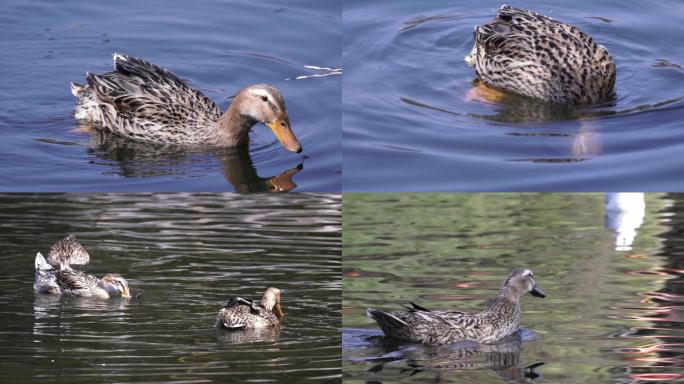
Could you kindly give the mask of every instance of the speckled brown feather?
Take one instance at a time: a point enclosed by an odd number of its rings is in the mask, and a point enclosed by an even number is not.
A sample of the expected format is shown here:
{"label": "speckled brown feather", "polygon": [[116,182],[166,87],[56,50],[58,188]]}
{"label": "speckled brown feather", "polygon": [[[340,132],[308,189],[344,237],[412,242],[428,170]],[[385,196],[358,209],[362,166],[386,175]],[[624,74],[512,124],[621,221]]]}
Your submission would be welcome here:
{"label": "speckled brown feather", "polygon": [[597,103],[608,99],[613,93],[616,74],[616,68],[613,59],[604,47],[595,43],[591,37],[573,26],[530,11],[505,5],[498,12],[497,16],[491,23],[474,28],[474,47],[465,60],[475,67],[478,78],[488,85],[507,91],[556,103],[573,104],[584,104]]}
{"label": "speckled brown feather", "polygon": [[88,253],[78,240],[75,235],[69,234],[64,238],[53,244],[50,249],[48,254],[47,261],[50,264],[56,267],[60,264],[69,265],[84,265],[89,263],[90,257]]}

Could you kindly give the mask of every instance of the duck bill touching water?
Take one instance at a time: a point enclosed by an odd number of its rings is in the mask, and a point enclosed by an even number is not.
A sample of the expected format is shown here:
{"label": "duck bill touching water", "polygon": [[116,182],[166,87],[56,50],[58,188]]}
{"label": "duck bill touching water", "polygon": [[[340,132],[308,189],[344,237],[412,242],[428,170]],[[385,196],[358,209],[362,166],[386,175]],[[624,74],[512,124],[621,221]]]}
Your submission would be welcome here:
{"label": "duck bill touching water", "polygon": [[494,343],[518,331],[520,322],[520,306],[519,301],[522,295],[528,292],[533,296],[542,298],[546,296],[537,286],[531,270],[524,268],[516,268],[510,274],[501,287],[496,297],[490,300],[484,310],[478,313],[470,314],[458,311],[433,311],[412,303],[406,307],[409,311],[393,312],[385,312],[371,308],[367,308],[367,316],[375,320],[386,336],[404,341],[428,344],[449,344],[461,341],[470,340],[482,343]]}
{"label": "duck bill touching water", "polygon": [[237,93],[227,111],[223,114],[217,105],[198,90],[192,88],[171,72],[142,59],[120,54],[114,54],[115,71],[99,75],[86,73],[86,85],[71,83],[71,91],[78,100],[75,117],[86,121],[93,127],[133,139],[164,144],[233,147],[248,144],[250,130],[258,121],[269,127],[283,146],[290,151],[300,153],[303,148],[292,131],[283,96],[275,87],[267,84],[260,84],[248,86]]}
{"label": "duck bill touching water", "polygon": [[591,104],[601,102],[611,97],[615,83],[616,71],[614,60],[604,46],[596,44],[592,38],[575,27],[531,11],[504,5],[499,10],[495,19],[489,23],[475,28],[474,33],[474,47],[464,60],[475,69],[478,79],[487,85],[498,89],[555,103],[570,104]]}
{"label": "duck bill touching water", "polygon": [[279,289],[271,287],[266,290],[260,302],[250,300],[239,297],[231,300],[219,311],[216,318],[215,327],[220,328],[233,330],[246,329],[256,329],[261,328],[276,327],[280,325],[284,316],[280,303],[281,292]]}
{"label": "duck bill touching water", "polygon": [[75,236],[69,235],[52,246],[47,259],[39,252],[35,259],[35,276],[34,289],[36,293],[60,296],[67,296],[88,297],[102,299],[108,299],[116,297],[131,298],[127,281],[121,276],[114,274],[108,274],[101,279],[91,275],[72,269],[70,265],[81,264],[87,264],[89,260],[89,255],[78,241]]}

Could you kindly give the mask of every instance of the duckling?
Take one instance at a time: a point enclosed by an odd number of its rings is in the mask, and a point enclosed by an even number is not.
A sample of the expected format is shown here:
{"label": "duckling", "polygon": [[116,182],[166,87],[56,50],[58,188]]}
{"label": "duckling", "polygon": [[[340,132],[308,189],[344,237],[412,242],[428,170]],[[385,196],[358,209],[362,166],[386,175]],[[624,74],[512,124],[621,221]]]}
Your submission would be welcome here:
{"label": "duckling", "polygon": [[239,297],[231,300],[219,311],[216,320],[215,327],[234,330],[239,329],[245,329],[275,327],[279,326],[284,316],[280,304],[280,290],[276,288],[270,287],[265,292],[260,302],[257,302]]}
{"label": "duckling", "polygon": [[390,313],[370,308],[366,311],[367,316],[375,320],[386,336],[404,341],[428,344],[450,344],[456,342],[468,340],[476,341],[480,343],[494,343],[518,331],[520,319],[520,310],[519,299],[525,293],[529,292],[534,296],[543,298],[547,295],[537,287],[531,270],[524,268],[515,268],[509,275],[501,287],[496,297],[490,300],[483,311],[473,314],[456,311],[432,311],[413,303],[406,307],[408,311]]}
{"label": "duckling", "polygon": [[477,77],[487,85],[518,94],[544,100],[552,103],[573,104],[589,104],[604,101],[612,95],[616,76],[616,67],[613,59],[604,46],[596,44],[592,38],[574,26],[564,23],[528,10],[503,5],[498,12],[496,18],[488,24],[476,27],[474,31],[474,46],[465,60],[469,65],[475,67]]}
{"label": "duckling", "polygon": [[223,114],[217,105],[198,90],[192,88],[171,72],[142,59],[120,54],[114,54],[115,70],[101,75],[86,73],[86,85],[71,83],[71,93],[79,99],[74,117],[87,121],[94,127],[134,139],[158,143],[195,146],[204,145],[231,147],[247,144],[249,140],[248,133],[257,122],[262,122],[270,128],[283,146],[290,151],[300,153],[303,149],[291,129],[283,97],[275,87],[267,84],[259,84],[248,86],[237,93],[227,111]]}
{"label": "duckling", "polygon": [[38,293],[42,293],[54,295],[67,295],[83,297],[93,297],[103,299],[117,297],[130,298],[130,294],[127,281],[121,276],[114,274],[109,274],[100,279],[94,276],[73,270],[70,265],[79,264],[88,264],[90,256],[74,235],[67,235],[66,237],[52,245],[47,259],[38,251],[35,260],[35,275],[34,290]]}

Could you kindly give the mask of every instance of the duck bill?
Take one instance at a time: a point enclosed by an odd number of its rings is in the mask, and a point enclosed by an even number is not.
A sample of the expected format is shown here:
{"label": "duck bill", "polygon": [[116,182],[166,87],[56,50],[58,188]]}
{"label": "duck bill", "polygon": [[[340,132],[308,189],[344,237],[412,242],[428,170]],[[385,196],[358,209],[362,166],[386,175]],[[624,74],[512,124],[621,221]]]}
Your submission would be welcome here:
{"label": "duck bill", "polygon": [[124,298],[129,299],[131,298],[130,293],[131,292],[127,289],[123,292],[122,292],[121,296]]}
{"label": "duck bill", "polygon": [[530,292],[531,295],[537,297],[543,298],[546,297],[546,294],[541,290],[535,286]]}
{"label": "duck bill", "polygon": [[302,147],[299,141],[294,134],[290,127],[289,118],[285,115],[281,116],[273,122],[269,122],[265,123],[273,132],[279,141],[287,150],[298,153],[302,152]]}
{"label": "duck bill", "polygon": [[274,307],[273,311],[277,318],[281,321],[284,316],[284,314],[281,308],[280,303],[276,303],[276,304]]}

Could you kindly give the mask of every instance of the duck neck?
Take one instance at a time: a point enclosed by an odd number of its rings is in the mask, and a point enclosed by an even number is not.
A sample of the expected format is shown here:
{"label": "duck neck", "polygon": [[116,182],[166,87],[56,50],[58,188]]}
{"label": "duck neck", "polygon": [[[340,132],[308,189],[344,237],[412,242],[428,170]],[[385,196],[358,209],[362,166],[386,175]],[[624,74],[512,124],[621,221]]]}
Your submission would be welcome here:
{"label": "duck neck", "polygon": [[496,298],[492,300],[492,303],[508,302],[515,305],[519,305],[519,300],[521,295],[518,291],[513,288],[508,286],[503,286],[505,287],[501,287]]}
{"label": "duck neck", "polygon": [[217,129],[221,144],[229,146],[238,146],[247,144],[249,140],[249,132],[253,125],[255,125],[257,121],[250,117],[241,113],[240,112],[238,107],[239,103],[238,95],[233,101],[228,109],[221,117],[217,123]]}
{"label": "duck neck", "polygon": [[261,301],[261,305],[265,308],[270,311],[272,311],[276,303],[276,299],[273,295],[267,294],[265,294],[262,299]]}

